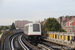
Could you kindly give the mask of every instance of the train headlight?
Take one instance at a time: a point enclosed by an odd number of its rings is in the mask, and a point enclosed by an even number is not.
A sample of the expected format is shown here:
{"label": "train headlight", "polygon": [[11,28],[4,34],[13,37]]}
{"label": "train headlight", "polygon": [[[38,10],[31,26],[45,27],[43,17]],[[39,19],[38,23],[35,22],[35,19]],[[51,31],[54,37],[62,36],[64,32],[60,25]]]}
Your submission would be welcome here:
{"label": "train headlight", "polygon": [[39,39],[40,41],[40,38]]}
{"label": "train headlight", "polygon": [[31,40],[31,38],[28,39]]}

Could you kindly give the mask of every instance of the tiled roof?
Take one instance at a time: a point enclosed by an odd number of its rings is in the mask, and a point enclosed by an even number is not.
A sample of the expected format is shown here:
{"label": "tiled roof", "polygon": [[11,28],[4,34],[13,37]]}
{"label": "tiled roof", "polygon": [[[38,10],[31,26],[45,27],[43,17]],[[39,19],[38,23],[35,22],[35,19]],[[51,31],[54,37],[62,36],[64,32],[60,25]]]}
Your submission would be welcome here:
{"label": "tiled roof", "polygon": [[67,22],[66,26],[69,26],[69,21],[70,23],[73,19],[72,26],[75,26],[75,18],[73,18]]}

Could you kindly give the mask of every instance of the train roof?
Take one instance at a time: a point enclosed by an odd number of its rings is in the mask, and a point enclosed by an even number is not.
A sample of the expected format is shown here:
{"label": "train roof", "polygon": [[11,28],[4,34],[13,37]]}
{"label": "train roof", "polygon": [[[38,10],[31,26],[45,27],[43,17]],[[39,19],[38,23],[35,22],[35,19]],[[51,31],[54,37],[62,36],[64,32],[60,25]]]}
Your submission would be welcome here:
{"label": "train roof", "polygon": [[39,23],[29,23],[27,24],[23,26],[25,26],[35,24],[41,24]]}

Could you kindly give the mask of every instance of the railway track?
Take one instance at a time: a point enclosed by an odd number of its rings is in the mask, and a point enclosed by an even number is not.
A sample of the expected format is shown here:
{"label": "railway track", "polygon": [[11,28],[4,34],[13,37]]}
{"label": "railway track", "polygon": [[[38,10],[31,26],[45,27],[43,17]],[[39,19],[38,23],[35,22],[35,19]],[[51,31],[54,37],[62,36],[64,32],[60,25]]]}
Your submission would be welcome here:
{"label": "railway track", "polygon": [[15,50],[13,42],[16,36],[14,36],[11,41],[11,50]]}
{"label": "railway track", "polygon": [[20,44],[24,50],[30,50],[22,41],[21,39],[22,35],[20,35],[18,39],[18,40]]}
{"label": "railway track", "polygon": [[25,45],[28,46],[29,50],[40,50],[38,47],[31,44],[23,37],[25,36],[22,36],[22,40]]}
{"label": "railway track", "polygon": [[20,36],[22,34],[17,34],[15,35],[10,38],[11,40],[10,39],[11,46],[11,50],[23,50],[21,46],[19,44],[17,39],[19,35]]}
{"label": "railway track", "polygon": [[51,42],[46,41],[42,41],[42,45],[43,44],[51,48],[51,49],[58,50],[73,50],[71,48],[64,46],[59,45]]}
{"label": "railway track", "polygon": [[43,44],[38,44],[38,47],[42,49],[40,50],[54,50],[48,46],[47,46]]}
{"label": "railway track", "polygon": [[57,50],[55,49],[60,50],[62,50],[56,47],[51,45],[50,45],[45,42],[42,41],[42,43],[37,45],[37,46],[31,44],[23,37],[25,36],[22,36],[22,40],[25,45],[30,49],[28,50],[37,50],[35,49],[40,50]]}
{"label": "railway track", "polygon": [[20,35],[22,36],[19,36],[18,40],[20,44],[24,50],[71,50],[67,48],[62,46],[51,43],[46,41],[42,41],[42,43],[37,45],[38,46],[33,45],[27,41],[24,37],[25,36]]}

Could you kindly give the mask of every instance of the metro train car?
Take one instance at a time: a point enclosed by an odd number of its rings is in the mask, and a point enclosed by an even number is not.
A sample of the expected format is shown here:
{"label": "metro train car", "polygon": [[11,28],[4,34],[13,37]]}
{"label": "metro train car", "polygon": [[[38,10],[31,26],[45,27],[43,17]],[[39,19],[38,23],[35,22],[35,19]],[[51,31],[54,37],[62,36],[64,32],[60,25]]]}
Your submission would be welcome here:
{"label": "metro train car", "polygon": [[24,28],[24,36],[28,41],[32,43],[37,43],[35,44],[40,43],[41,39],[41,24],[39,23],[29,23],[25,25]]}
{"label": "metro train car", "polygon": [[72,49],[75,49],[75,32],[53,32],[47,31],[49,32],[44,32],[42,35],[42,39],[44,39],[44,40],[52,42],[60,45],[68,47]]}

